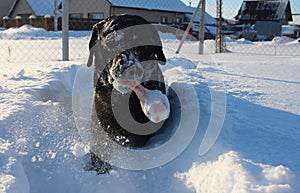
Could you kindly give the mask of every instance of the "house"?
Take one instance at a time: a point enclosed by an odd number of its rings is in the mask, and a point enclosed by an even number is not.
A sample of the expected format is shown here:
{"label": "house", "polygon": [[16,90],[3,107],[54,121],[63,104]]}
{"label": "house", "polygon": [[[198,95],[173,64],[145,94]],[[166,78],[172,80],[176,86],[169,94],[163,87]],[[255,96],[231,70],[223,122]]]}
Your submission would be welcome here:
{"label": "house", "polygon": [[[15,18],[16,16],[20,16],[23,18],[27,18],[31,15],[33,15],[37,17],[43,17],[47,15],[53,16],[54,14],[55,7],[54,2],[54,0],[44,0],[40,1],[36,0],[16,0],[8,14],[9,17],[11,18]],[[60,2],[61,4],[61,0],[57,0],[57,6]]]}
{"label": "house", "polygon": [[[162,24],[180,23],[186,21],[195,9],[186,5],[180,0],[109,0],[69,0],[69,14],[70,18],[83,18],[96,19],[100,20],[116,14],[122,14],[126,13],[139,15],[143,17],[147,20],[152,23],[164,23]],[[46,15],[54,16],[54,0],[45,0],[41,1],[35,0],[16,0],[15,4],[9,13],[9,18],[15,18],[16,16],[27,17],[31,15],[35,15],[37,17],[42,17]],[[61,0],[57,0],[58,8],[61,7]],[[212,18],[207,14],[206,18],[210,18],[209,19],[211,23]]]}
{"label": "house", "polygon": [[[80,0],[69,0],[69,14],[70,18],[80,18],[103,19],[115,14],[119,14],[128,13],[132,14],[141,15],[150,22],[155,23],[167,23],[180,22],[184,21],[186,13],[190,11],[187,6],[182,1],[178,0],[154,0],[150,1],[146,0],[87,0],[84,1]],[[38,17],[42,17],[46,15],[54,16],[54,0],[45,0],[41,1],[35,0],[16,0],[15,4],[9,13],[9,17],[13,18],[17,16],[26,17],[33,15]],[[57,0],[58,4],[61,4],[61,0]]]}
{"label": "house", "polygon": [[[133,14],[141,16],[150,22],[156,24],[178,24],[190,21],[192,15],[196,8],[185,5],[181,0],[125,0],[84,0],[86,1],[78,0],[69,0],[68,13],[69,11],[69,30],[90,30],[93,25],[97,22],[112,15],[121,14]],[[43,27],[49,30],[54,30],[54,15],[58,16],[57,25],[58,30],[62,29],[61,15],[62,13],[62,0],[16,0],[9,12],[9,20],[5,21],[5,25],[2,25],[6,28],[16,26],[14,20],[17,16],[21,16],[21,21],[17,21],[18,25],[28,24],[39,27]],[[205,25],[215,25],[215,19],[205,12]],[[194,22],[199,23],[200,17],[199,11]],[[162,25],[156,25],[161,31],[166,30],[166,28],[162,29]],[[28,19],[32,14],[36,17],[30,17],[36,19]],[[209,31],[215,31],[213,28]],[[175,27],[179,25],[171,25]],[[56,6],[53,4],[56,1]]]}
{"label": "house", "polygon": [[261,21],[278,22],[283,25],[289,24],[288,23],[288,22],[293,20],[292,17],[290,2],[289,0],[260,0],[256,1],[243,1],[243,2],[240,8],[236,17],[235,18],[239,23],[244,24],[255,24],[256,21]]}

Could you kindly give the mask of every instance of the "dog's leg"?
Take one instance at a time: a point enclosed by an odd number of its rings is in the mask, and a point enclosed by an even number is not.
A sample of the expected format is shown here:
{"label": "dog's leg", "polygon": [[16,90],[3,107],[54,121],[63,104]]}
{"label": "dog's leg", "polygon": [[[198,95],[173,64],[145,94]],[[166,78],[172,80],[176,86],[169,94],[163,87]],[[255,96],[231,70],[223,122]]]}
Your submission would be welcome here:
{"label": "dog's leg", "polygon": [[97,95],[96,91],[94,91],[93,98],[94,98],[93,102],[92,111],[92,120],[91,135],[90,148],[91,162],[87,170],[93,170],[97,172],[97,174],[101,174],[108,173],[112,168],[112,166],[107,162],[103,160],[109,160],[111,156],[112,151],[111,148],[111,140],[110,140],[108,135],[102,127],[98,117],[96,108],[98,107],[94,106],[99,102],[99,100],[96,95]]}
{"label": "dog's leg", "polygon": [[104,174],[108,173],[112,170],[112,166],[108,163],[101,160],[96,154],[92,153],[91,154],[91,165],[90,170],[92,170],[96,171],[98,175],[100,174]]}

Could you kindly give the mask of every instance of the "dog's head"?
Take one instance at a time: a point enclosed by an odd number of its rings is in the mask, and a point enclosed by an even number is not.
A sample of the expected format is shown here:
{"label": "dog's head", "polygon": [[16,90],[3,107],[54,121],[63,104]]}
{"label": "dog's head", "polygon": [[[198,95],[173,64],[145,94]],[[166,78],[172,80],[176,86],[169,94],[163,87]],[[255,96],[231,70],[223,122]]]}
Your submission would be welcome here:
{"label": "dog's head", "polygon": [[[162,45],[157,32],[152,25],[140,16],[130,15],[119,15],[110,17],[94,25],[93,32],[89,45],[92,57],[94,53],[99,58],[96,58],[96,69],[100,74],[102,70],[106,71],[107,81],[114,86],[114,88],[123,93],[132,92],[129,88],[121,84],[122,80],[134,80],[141,83],[154,78],[153,71],[157,69],[158,64],[165,64],[166,59],[162,50]],[[92,48],[98,48],[95,50]],[[91,65],[91,61],[88,65]]]}

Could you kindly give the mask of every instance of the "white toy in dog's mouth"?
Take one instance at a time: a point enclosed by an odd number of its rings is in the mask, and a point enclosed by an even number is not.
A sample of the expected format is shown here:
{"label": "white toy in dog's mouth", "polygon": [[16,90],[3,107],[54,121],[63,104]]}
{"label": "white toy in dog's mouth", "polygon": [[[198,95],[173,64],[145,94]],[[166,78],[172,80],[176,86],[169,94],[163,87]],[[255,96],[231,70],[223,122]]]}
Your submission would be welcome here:
{"label": "white toy in dog's mouth", "polygon": [[170,113],[170,105],[167,96],[160,91],[158,90],[149,90],[140,85],[137,81],[129,80],[119,80],[118,83],[120,84],[128,87],[134,91],[138,97],[140,101],[141,106],[144,113],[149,119],[151,121],[155,123],[158,123],[168,118]]}

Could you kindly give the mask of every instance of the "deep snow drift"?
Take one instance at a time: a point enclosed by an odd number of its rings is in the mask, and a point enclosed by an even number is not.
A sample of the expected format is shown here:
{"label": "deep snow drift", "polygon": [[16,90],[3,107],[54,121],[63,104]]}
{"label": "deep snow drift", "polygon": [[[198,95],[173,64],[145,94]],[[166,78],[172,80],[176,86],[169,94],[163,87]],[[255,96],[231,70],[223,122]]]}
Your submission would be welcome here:
{"label": "deep snow drift", "polygon": [[[0,192],[29,192],[33,193],[46,192],[80,192],[84,193],[95,192],[128,192],[132,193],[149,192],[170,192],[187,193],[191,192],[228,193],[272,193],[299,192],[300,168],[300,99],[300,56],[274,56],[274,49],[267,55],[242,55],[234,54],[238,44],[250,49],[263,49],[278,45],[277,54],[282,51],[282,45],[300,48],[300,44],[296,41],[284,40],[254,44],[241,40],[227,40],[232,50],[224,54],[198,56],[197,51],[197,42],[188,42],[183,46],[182,55],[173,54],[179,42],[171,34],[161,34],[164,47],[168,58],[167,65],[161,67],[168,85],[176,87],[180,95],[184,96],[184,105],[192,110],[196,106],[200,109],[199,124],[191,142],[182,153],[170,162],[160,167],[146,170],[131,170],[117,169],[108,175],[97,175],[93,172],[84,172],[83,167],[87,159],[85,153],[89,151],[77,129],[72,110],[72,95],[74,82],[78,69],[82,69],[86,62],[88,35],[74,35],[70,41],[77,44],[76,48],[82,52],[78,59],[68,62],[63,62],[52,60],[42,61],[44,56],[34,52],[29,57],[35,62],[22,62],[22,56],[26,54],[21,50],[20,43],[26,41],[34,51],[37,47],[39,51],[47,52],[50,39],[56,48],[60,47],[60,34],[42,31],[41,35],[35,32],[41,29],[26,27],[20,29],[0,30],[0,43],[5,49],[0,51],[2,55],[0,77]],[[220,136],[207,154],[200,155],[200,146],[214,113],[219,114],[214,109],[215,104],[219,105],[219,101],[212,100],[214,95],[226,97],[226,112]],[[82,78],[82,93],[88,94],[82,101],[89,105],[90,78]],[[195,97],[187,88],[194,88],[199,106],[191,102],[189,97]],[[12,40],[2,34],[12,34],[16,37]],[[184,128],[188,134],[193,122]],[[59,53],[54,52],[50,57],[59,58]],[[7,52],[7,44],[11,48],[12,53]],[[153,143],[166,136],[162,134]],[[180,118],[189,119],[188,115]],[[213,44],[207,40],[206,45]],[[176,147],[170,151],[175,151]]]}

